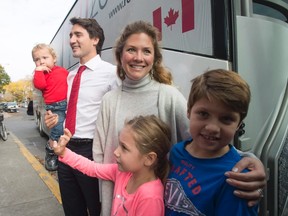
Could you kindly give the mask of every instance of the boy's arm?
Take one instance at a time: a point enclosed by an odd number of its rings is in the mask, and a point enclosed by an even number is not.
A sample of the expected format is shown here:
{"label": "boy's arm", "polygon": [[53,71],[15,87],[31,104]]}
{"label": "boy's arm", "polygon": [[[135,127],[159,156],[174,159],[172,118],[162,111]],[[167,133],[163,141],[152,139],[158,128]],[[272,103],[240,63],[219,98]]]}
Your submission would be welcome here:
{"label": "boy's arm", "polygon": [[41,66],[37,66],[34,71],[33,82],[33,83],[35,87],[36,88],[43,91],[43,89],[44,91],[47,85],[44,73],[50,73],[52,70],[48,67],[44,65],[39,65]]}
{"label": "boy's arm", "polygon": [[244,200],[240,198],[233,195],[233,190],[234,192],[235,188],[227,184],[225,184],[217,194],[217,197],[215,202],[216,204],[216,208],[213,215],[218,216],[226,215],[241,216],[245,215],[246,216],[254,216],[258,215],[258,210],[259,206],[257,205],[256,205],[252,207],[247,206],[247,202]]}
{"label": "boy's arm", "polygon": [[47,84],[46,83],[45,74],[44,76],[44,71],[35,70],[34,72],[33,81],[34,87],[42,91],[45,89]]}

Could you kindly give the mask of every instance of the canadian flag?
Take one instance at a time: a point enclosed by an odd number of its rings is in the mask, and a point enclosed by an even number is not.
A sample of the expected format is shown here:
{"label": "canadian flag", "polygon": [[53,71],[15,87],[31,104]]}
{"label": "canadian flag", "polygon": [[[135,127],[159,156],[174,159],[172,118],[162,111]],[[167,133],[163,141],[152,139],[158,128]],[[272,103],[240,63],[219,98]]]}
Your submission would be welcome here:
{"label": "canadian flag", "polygon": [[[163,9],[164,8],[160,7],[153,11],[153,25],[159,29],[160,33],[162,33],[162,23],[163,21],[166,25],[166,26],[172,29],[174,25],[179,17],[179,11],[180,10],[174,9],[178,7],[175,4],[175,8],[170,7],[168,8]],[[194,15],[195,17],[194,8],[194,0],[181,0],[180,13],[180,14],[182,18],[182,33],[193,30],[195,26],[195,20]],[[162,11],[166,11],[163,14],[162,16]],[[175,1],[176,3],[179,1]]]}

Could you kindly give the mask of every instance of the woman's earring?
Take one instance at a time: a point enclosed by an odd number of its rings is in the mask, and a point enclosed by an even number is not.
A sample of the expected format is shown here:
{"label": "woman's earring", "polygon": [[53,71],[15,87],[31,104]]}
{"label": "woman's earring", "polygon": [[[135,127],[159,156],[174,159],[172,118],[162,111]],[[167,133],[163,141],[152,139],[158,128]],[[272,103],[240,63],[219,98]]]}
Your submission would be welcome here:
{"label": "woman's earring", "polygon": [[152,68],[150,72],[150,75],[152,79],[154,76],[154,69]]}
{"label": "woman's earring", "polygon": [[119,75],[122,80],[124,80],[125,76],[125,71],[124,73],[123,67],[120,71],[120,74]]}

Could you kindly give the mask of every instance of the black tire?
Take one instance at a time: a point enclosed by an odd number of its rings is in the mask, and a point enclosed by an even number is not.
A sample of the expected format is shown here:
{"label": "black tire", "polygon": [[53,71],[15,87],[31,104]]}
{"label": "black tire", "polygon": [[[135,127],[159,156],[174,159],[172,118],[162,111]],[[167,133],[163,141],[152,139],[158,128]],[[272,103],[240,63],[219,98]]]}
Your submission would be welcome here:
{"label": "black tire", "polygon": [[8,133],[4,124],[3,125],[3,121],[0,126],[0,135],[2,139],[2,140],[6,141],[8,138]]}
{"label": "black tire", "polygon": [[39,133],[41,137],[45,137],[46,135],[44,131],[43,126],[42,118],[40,116],[39,120],[39,124],[38,127]]}

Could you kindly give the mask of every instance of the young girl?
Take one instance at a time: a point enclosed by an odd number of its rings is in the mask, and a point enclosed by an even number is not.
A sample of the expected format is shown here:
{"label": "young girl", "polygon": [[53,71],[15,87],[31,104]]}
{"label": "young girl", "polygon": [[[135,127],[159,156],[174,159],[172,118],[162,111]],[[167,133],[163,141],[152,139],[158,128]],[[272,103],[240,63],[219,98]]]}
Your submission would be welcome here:
{"label": "young girl", "polygon": [[164,216],[164,205],[163,198],[164,190],[163,183],[169,170],[169,166],[167,156],[171,146],[171,132],[169,127],[162,121],[153,115],[136,117],[129,121],[125,122],[119,136],[119,145],[114,153],[117,164],[98,164],[73,152],[65,147],[71,136],[71,134],[68,129],[64,129],[64,134],[60,139],[58,143],[54,141],[54,151],[59,157],[60,161],[90,176],[112,181],[115,183],[111,215],[133,215],[142,216],[146,215],[153,216]]}

